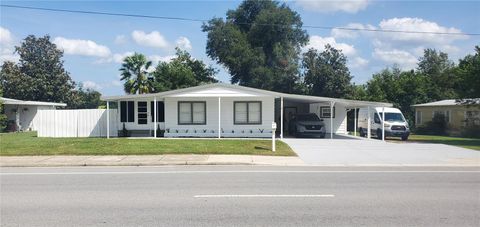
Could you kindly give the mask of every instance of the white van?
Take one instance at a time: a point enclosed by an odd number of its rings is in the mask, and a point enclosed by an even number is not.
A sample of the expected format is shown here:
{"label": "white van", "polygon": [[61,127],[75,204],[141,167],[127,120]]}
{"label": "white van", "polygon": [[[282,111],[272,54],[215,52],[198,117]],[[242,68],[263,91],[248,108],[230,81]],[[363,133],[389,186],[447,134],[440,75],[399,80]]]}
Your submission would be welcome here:
{"label": "white van", "polygon": [[[385,108],[385,136],[396,137],[400,137],[403,141],[407,140],[410,133],[409,126],[402,113],[399,109],[395,108]],[[382,107],[370,107],[371,132],[371,136],[375,135],[377,138],[382,139]],[[358,124],[357,126],[361,136],[363,137],[367,135],[368,125],[368,108],[360,108],[358,115]]]}

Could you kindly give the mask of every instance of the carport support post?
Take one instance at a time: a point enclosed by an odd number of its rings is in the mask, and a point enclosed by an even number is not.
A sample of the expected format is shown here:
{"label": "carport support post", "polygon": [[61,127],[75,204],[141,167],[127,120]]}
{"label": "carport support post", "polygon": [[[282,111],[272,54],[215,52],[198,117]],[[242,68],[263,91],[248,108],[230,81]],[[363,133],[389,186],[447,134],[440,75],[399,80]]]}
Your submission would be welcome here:
{"label": "carport support post", "polygon": [[[354,114],[354,128],[353,133],[354,131],[353,136],[356,136],[356,108],[353,108]],[[347,129],[348,131],[348,127],[347,125]]]}
{"label": "carport support post", "polygon": [[110,121],[109,106],[109,101],[106,101],[106,112],[107,118],[106,116],[107,120],[107,130],[106,135],[108,140],[110,138],[109,131],[110,126],[109,121]]}
{"label": "carport support post", "polygon": [[368,112],[367,123],[368,121],[367,126],[367,138],[370,139],[371,137],[371,117],[370,110],[370,106],[368,106]]}
{"label": "carport support post", "polygon": [[221,136],[221,97],[218,97],[218,137],[220,140]]}
{"label": "carport support post", "polygon": [[386,108],[382,107],[382,141],[385,141],[385,109]]}
{"label": "carport support post", "polygon": [[331,100],[330,105],[330,139],[333,139],[333,107],[335,103],[336,102],[332,102]]}
{"label": "carport support post", "polygon": [[157,100],[155,96],[154,97],[154,108],[153,112],[154,118],[153,116],[154,120],[154,129],[153,127],[154,133],[153,132],[154,138],[157,138]]}
{"label": "carport support post", "polygon": [[280,124],[280,139],[284,140],[283,139],[283,130],[284,132],[283,127],[284,127],[283,125],[283,121],[284,115],[283,117],[284,112],[283,109],[284,109],[283,105],[284,105],[283,101],[283,97],[284,96],[280,97],[280,117],[281,115]]}

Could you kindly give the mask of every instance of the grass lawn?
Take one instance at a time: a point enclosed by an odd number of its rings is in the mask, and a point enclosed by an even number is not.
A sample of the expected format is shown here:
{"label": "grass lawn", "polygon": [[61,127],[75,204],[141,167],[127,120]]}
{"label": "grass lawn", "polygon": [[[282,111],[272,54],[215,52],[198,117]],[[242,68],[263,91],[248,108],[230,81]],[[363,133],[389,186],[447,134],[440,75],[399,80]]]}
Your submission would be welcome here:
{"label": "grass lawn", "polygon": [[409,140],[408,138],[409,141],[420,142],[433,143],[437,143],[451,145],[458,146],[470,149],[479,150],[480,150],[480,139],[468,138],[455,137],[443,136],[421,135],[410,135]]}
{"label": "grass lawn", "polygon": [[[480,139],[470,138],[455,137],[445,136],[423,135],[421,135],[411,134],[406,142],[414,142],[435,143],[444,144],[462,147],[475,150],[480,150]],[[391,141],[394,141],[405,142],[400,140],[400,138],[394,137],[388,137],[387,139]],[[349,135],[353,135],[353,132],[349,132]]]}
{"label": "grass lawn", "polygon": [[235,140],[227,139],[223,140],[213,139],[137,139],[115,138],[110,139],[102,138],[40,138],[36,136],[36,132],[27,132],[23,133],[0,133],[0,156],[6,156],[39,155],[144,155],[177,154],[234,154],[257,155],[292,156],[296,155],[287,144],[277,140],[275,154],[271,150],[271,140],[251,140],[241,139]]}

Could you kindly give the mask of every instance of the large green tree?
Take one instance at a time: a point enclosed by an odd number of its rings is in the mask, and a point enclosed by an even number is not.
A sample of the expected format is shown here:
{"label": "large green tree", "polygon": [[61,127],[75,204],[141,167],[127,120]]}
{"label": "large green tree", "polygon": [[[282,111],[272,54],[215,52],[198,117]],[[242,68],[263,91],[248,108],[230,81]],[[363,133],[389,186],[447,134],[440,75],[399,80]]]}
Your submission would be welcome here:
{"label": "large green tree", "polygon": [[347,63],[347,59],[341,51],[334,48],[327,44],[324,51],[319,53],[316,49],[311,49],[303,55],[302,65],[304,70],[304,79],[309,95],[340,98],[345,98],[352,88],[351,85],[351,81],[352,77],[346,64]]}
{"label": "large green tree", "polygon": [[123,60],[122,67],[120,68],[121,74],[121,78],[124,82],[124,92],[131,94],[140,94],[149,93],[153,91],[153,81],[150,74],[149,69],[153,63],[151,61],[147,60],[146,56],[142,54],[136,53],[134,55],[128,56]]}
{"label": "large green tree", "polygon": [[20,46],[15,47],[15,51],[19,54],[20,59],[17,64],[7,61],[3,63],[0,75],[0,85],[3,91],[5,97],[18,99],[39,101],[62,102],[72,104],[74,97],[73,93],[75,85],[68,72],[63,68],[63,52],[56,47],[50,40],[48,35],[38,38],[32,35],[28,35],[23,41]]}
{"label": "large green tree", "polygon": [[372,101],[387,102],[393,103],[395,107],[400,108],[408,120],[413,124],[414,116],[414,110],[412,106],[414,104],[427,102],[431,99],[428,96],[428,87],[429,89],[428,79],[425,75],[412,71],[403,71],[395,66],[392,68],[387,68],[378,73],[374,74],[371,80],[368,81],[366,87],[367,99]]}
{"label": "large green tree", "polygon": [[96,109],[105,103],[100,99],[101,97],[101,93],[93,89],[89,88],[84,88],[83,84],[80,83],[79,87],[78,88],[75,92],[75,100],[74,105],[70,106],[69,107],[69,108],[76,109]]}
{"label": "large green tree", "polygon": [[417,73],[424,75],[427,79],[426,83],[430,85],[427,89],[428,96],[430,100],[427,101],[436,101],[438,100],[456,98],[457,96],[456,89],[455,89],[458,82],[458,76],[455,72],[455,64],[448,58],[448,54],[434,49],[425,49],[424,54],[419,60],[417,69]]}
{"label": "large green tree", "polygon": [[153,73],[154,81],[154,88],[155,92],[165,91],[170,90],[189,87],[207,83],[212,83],[217,82],[214,75],[218,72],[212,67],[207,65],[200,60],[192,58],[188,52],[177,48],[176,57],[171,60],[171,62],[160,62]]}
{"label": "large green tree", "polygon": [[[4,106],[2,100],[0,100],[0,132],[4,132],[7,126],[7,117],[5,113]],[[2,97],[3,91],[2,93],[2,89],[0,86],[0,97]]]}
{"label": "large green tree", "polygon": [[307,44],[308,38],[306,31],[302,29],[302,22],[299,14],[290,9],[286,4],[268,0],[246,0],[241,3],[237,9],[227,11],[225,20],[216,17],[202,26],[203,31],[208,33],[207,46],[207,55],[227,68],[231,76],[231,82],[246,86],[285,92],[296,92],[300,79],[298,75],[299,61],[299,54],[303,46]]}
{"label": "large green tree", "polygon": [[466,56],[462,59],[460,59],[456,72],[459,76],[459,80],[457,90],[458,95],[459,93],[459,98],[480,98],[480,47],[476,45],[475,50],[475,54],[472,55],[470,54]]}

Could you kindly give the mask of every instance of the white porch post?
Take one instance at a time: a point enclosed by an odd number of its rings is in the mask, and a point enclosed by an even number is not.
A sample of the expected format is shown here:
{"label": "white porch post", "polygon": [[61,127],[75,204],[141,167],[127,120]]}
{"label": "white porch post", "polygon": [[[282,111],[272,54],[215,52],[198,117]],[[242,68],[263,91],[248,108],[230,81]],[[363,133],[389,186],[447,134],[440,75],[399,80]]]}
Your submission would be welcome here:
{"label": "white porch post", "polygon": [[280,138],[283,139],[283,138],[284,124],[283,126],[284,119],[282,118],[284,118],[283,114],[284,116],[283,110],[284,108],[283,97],[284,96],[280,97],[280,117],[281,115],[280,124]]}
{"label": "white porch post", "polygon": [[357,110],[356,112],[356,106],[354,109],[354,136],[356,136],[357,132],[357,112],[356,114]]}
{"label": "white porch post", "polygon": [[220,140],[221,136],[221,97],[218,97],[218,137]]}
{"label": "white porch post", "polygon": [[334,102],[331,101],[330,104],[330,139],[333,139],[333,112]]}
{"label": "white porch post", "polygon": [[382,123],[381,121],[382,125],[382,141],[385,141],[385,109],[386,108],[382,107]]}
{"label": "white porch post", "polygon": [[370,106],[368,106],[368,114],[367,123],[368,121],[367,126],[367,138],[370,139],[371,137],[371,117],[370,110]]}
{"label": "white porch post", "polygon": [[110,116],[109,105],[109,101],[106,101],[106,107],[107,123],[107,129],[106,136],[107,134],[107,139],[110,138],[110,131],[109,133],[110,127],[110,118],[109,114]]}
{"label": "white porch post", "polygon": [[157,126],[158,128],[157,123],[157,100],[155,95],[154,98],[154,106],[153,104],[154,108],[153,112],[154,118],[153,116],[154,120],[154,129],[153,127],[154,132],[153,135],[154,133],[154,138],[158,137],[157,136]]}
{"label": "white porch post", "polygon": [[19,132],[20,130],[20,109],[18,105],[17,106],[15,115],[15,119],[16,131]]}

